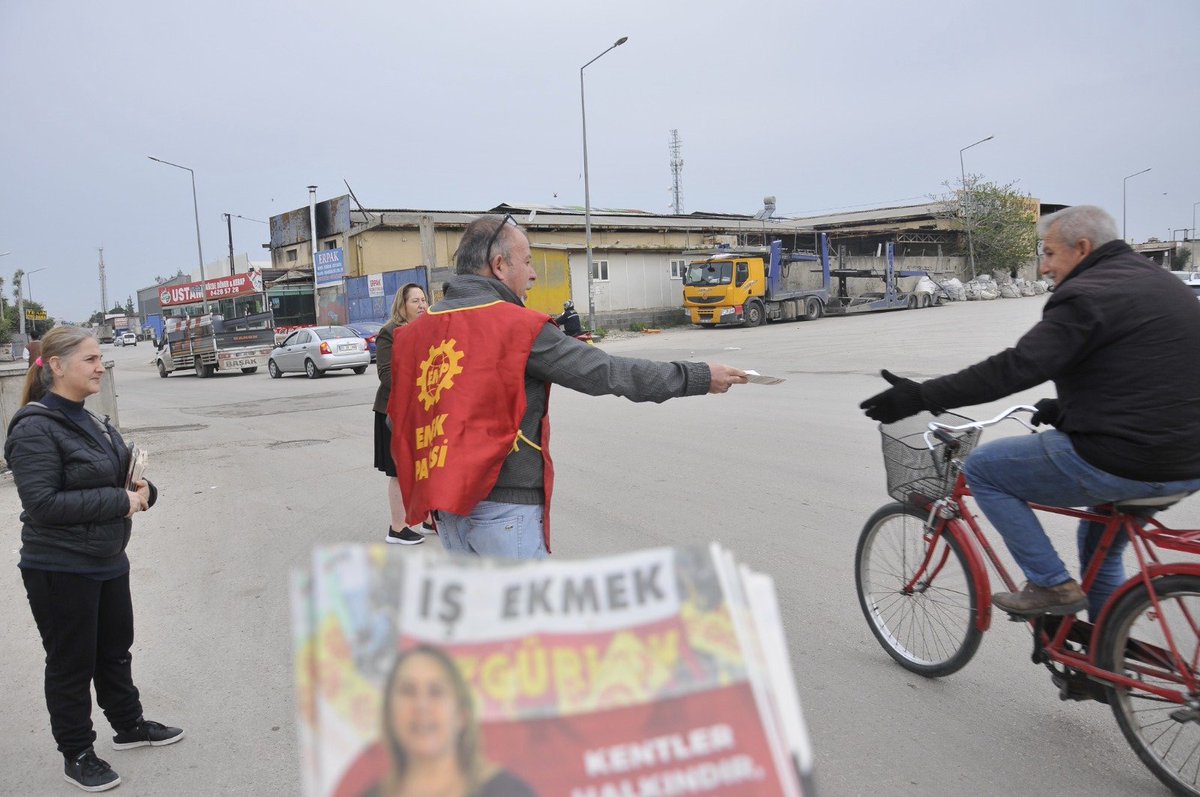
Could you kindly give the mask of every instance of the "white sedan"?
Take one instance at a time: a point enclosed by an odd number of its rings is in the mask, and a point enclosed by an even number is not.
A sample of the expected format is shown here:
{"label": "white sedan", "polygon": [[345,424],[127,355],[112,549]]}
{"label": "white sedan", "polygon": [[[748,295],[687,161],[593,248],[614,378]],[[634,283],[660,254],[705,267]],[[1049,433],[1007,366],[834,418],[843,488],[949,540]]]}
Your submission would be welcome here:
{"label": "white sedan", "polygon": [[272,378],[278,378],[289,372],[305,373],[310,379],[319,378],[330,370],[351,369],[357,374],[364,374],[370,363],[370,355],[365,341],[345,326],[323,326],[296,330],[285,338],[280,345],[273,350],[268,361],[268,370]]}

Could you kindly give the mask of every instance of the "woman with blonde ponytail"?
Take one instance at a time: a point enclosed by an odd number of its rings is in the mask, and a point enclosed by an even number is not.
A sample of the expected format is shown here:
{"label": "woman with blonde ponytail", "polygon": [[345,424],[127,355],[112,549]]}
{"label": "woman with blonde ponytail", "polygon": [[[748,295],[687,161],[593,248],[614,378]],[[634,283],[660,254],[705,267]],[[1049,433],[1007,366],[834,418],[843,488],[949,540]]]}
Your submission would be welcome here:
{"label": "woman with blonde ponytail", "polygon": [[64,760],[64,779],[86,791],[104,791],[120,784],[120,776],[92,750],[96,738],[91,719],[91,686],[114,732],[114,749],[171,744],[181,739],[184,731],[143,719],[139,693],[132,680],[133,619],[127,549],[134,515],[155,505],[158,491],[147,479],[126,484],[130,453],[115,426],[86,410],[84,399],[99,392],[105,371],[98,342],[87,329],[59,326],[43,336],[41,353],[27,371],[19,409],[10,422],[4,453],[22,504],[20,567],[30,606],[45,649],[45,693],[53,735]]}

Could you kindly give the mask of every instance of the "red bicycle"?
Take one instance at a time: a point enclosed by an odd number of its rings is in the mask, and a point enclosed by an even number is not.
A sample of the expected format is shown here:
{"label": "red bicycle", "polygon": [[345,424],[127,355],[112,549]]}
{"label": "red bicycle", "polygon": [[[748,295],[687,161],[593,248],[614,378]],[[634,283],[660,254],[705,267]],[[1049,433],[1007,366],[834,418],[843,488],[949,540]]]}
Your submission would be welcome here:
{"label": "red bicycle", "polygon": [[[1126,537],[1138,569],[1105,603],[1094,625],[1073,616],[1026,618],[1033,633],[1033,662],[1048,667],[1063,699],[1107,701],[1123,734],[1145,765],[1176,794],[1200,796],[1200,530],[1169,529],[1151,515],[1181,500],[1186,494],[1118,502],[1089,511],[1030,504],[1034,510],[1104,524],[1103,537],[1082,579],[1083,590],[1090,589],[1106,554],[1120,534]],[[863,528],[856,551],[855,576],[860,605],[875,637],[891,657],[908,670],[926,677],[950,675],[969,663],[991,621],[989,568],[1011,592],[1018,589],[964,500],[972,494],[961,472],[961,462],[977,443],[983,428],[1011,418],[1034,430],[1016,414],[1036,410],[1020,405],[979,423],[947,412],[935,419],[927,413],[880,428],[891,502],[874,513]]]}

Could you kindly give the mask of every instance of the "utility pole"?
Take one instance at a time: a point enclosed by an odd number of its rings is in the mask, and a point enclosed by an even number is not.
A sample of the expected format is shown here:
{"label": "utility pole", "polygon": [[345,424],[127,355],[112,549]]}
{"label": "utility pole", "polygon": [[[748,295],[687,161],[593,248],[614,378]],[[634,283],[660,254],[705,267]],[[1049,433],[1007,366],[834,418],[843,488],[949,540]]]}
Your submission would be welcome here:
{"label": "utility pole", "polygon": [[310,231],[311,253],[313,273],[313,299],[315,324],[320,324],[317,271],[317,232],[315,208],[316,200],[316,191],[319,186],[313,185],[308,186],[310,206]]}
{"label": "utility pole", "polygon": [[227,222],[227,225],[229,248],[230,277],[235,274],[234,250],[233,244],[231,224],[231,214],[225,213],[224,215]]}
{"label": "utility pole", "polygon": [[24,296],[24,290],[22,282],[24,275],[24,270],[18,269],[14,272],[13,279],[13,283],[14,291],[16,295],[19,320],[19,335],[25,336],[25,327],[24,306],[23,302]]}
{"label": "utility pole", "polygon": [[105,267],[103,259],[103,247],[98,248],[99,254],[99,278],[101,294],[101,313],[106,315],[109,309],[107,295],[105,271]]}

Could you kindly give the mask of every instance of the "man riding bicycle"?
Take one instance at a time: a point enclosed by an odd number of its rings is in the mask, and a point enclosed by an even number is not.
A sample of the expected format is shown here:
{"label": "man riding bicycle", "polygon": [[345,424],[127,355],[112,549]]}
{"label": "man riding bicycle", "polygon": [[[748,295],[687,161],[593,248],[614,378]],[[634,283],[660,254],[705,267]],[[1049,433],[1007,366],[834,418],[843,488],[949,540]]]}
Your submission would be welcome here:
{"label": "man riding bicycle", "polygon": [[[1091,620],[1125,578],[1122,557],[1127,538],[1117,537],[1087,595],[1065,567],[1028,503],[1065,507],[1089,506],[1200,490],[1200,303],[1179,279],[1136,253],[1118,235],[1114,219],[1097,206],[1075,206],[1043,217],[1037,225],[1045,247],[1039,272],[1054,285],[1040,320],[1013,347],[958,372],[921,383],[881,371],[891,387],[859,404],[870,418],[888,424],[926,410],[934,412],[995,400],[1052,380],[1058,397],[1039,400],[1033,423],[1055,426],[1055,430],[995,440],[977,448],[964,462],[964,473],[978,506],[1001,535],[1028,580],[1022,591],[995,593],[992,604],[1014,615],[1069,615],[1088,607]],[[1077,535],[1081,572],[1085,571],[1102,533],[1102,524],[1081,522]]]}

